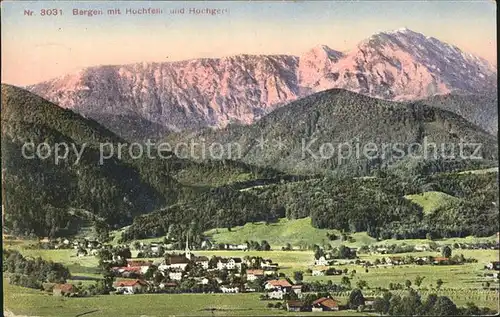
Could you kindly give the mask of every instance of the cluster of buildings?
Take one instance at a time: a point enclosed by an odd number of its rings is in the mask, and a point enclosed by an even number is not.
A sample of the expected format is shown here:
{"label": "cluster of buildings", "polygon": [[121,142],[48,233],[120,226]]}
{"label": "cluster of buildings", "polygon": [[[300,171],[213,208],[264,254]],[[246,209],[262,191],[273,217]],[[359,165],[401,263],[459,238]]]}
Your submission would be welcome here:
{"label": "cluster of buildings", "polygon": [[[337,300],[331,297],[321,297],[312,302],[309,306],[304,302],[300,300],[290,300],[286,301],[286,309],[290,312],[309,312],[338,311],[343,309],[347,309],[347,307],[343,305]],[[365,305],[368,310],[372,309],[375,298],[371,297],[365,297]]]}
{"label": "cluster of buildings", "polygon": [[268,299],[284,299],[287,294],[295,293],[299,299],[302,297],[302,285],[300,284],[294,285],[289,281],[285,279],[275,279],[271,280],[265,281],[264,288]]}
{"label": "cluster of buildings", "polygon": [[[291,291],[300,292],[301,287],[293,286],[286,280],[271,280],[277,276],[278,264],[269,259],[262,259],[252,258],[244,259],[237,257],[215,257],[197,256],[193,254],[186,242],[186,251],[181,254],[167,254],[164,259],[156,262],[143,260],[127,260],[127,265],[122,267],[112,267],[111,270],[115,276],[134,279],[117,281],[114,286],[117,291],[126,294],[133,294],[146,291],[151,286],[143,277],[153,264],[165,278],[166,282],[159,284],[160,288],[175,287],[185,279],[195,279],[199,285],[208,285],[211,280],[215,281],[220,292],[226,293],[253,292],[257,291],[256,287],[252,286],[252,282],[270,280],[266,282],[265,289],[269,294],[270,298],[282,299],[284,295]],[[234,285],[220,278],[218,273],[223,271],[232,272],[233,276],[244,277],[245,285]],[[194,265],[203,269],[201,274],[193,274],[190,270]]]}
{"label": "cluster of buildings", "polygon": [[97,255],[99,249],[103,248],[103,244],[99,241],[88,238],[81,238],[73,240],[66,238],[58,238],[51,240],[47,237],[46,237],[39,240],[39,244],[44,245],[44,248],[55,249],[73,249],[77,251],[76,255],[78,256]]}
{"label": "cluster of buildings", "polygon": [[286,302],[286,307],[288,311],[293,312],[301,312],[310,311],[314,312],[331,311],[337,311],[340,309],[340,305],[339,301],[329,297],[322,297],[312,302],[312,304],[308,306],[303,302],[299,300],[290,300]]}

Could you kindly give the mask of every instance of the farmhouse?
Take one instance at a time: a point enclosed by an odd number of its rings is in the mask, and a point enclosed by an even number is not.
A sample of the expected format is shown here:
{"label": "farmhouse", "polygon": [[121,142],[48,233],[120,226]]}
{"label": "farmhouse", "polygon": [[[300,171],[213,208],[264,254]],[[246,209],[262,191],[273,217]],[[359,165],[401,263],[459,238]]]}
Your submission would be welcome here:
{"label": "farmhouse", "polygon": [[226,269],[228,270],[232,270],[236,269],[241,270],[242,264],[243,263],[241,258],[228,258],[230,259],[225,258],[221,258],[217,263],[217,269],[220,270]]}
{"label": "farmhouse", "polygon": [[249,247],[245,244],[238,244],[240,245],[232,244],[226,244],[225,247],[225,249],[234,250],[241,250],[246,251],[248,248]]}
{"label": "farmhouse", "polygon": [[496,261],[492,262],[489,262],[491,263],[487,264],[486,268],[490,270],[498,270],[496,271],[500,270],[500,261]]}
{"label": "farmhouse", "polygon": [[162,271],[166,269],[178,269],[185,270],[186,267],[189,263],[189,259],[184,255],[178,255],[170,254],[166,256],[165,261],[157,268]]}
{"label": "farmhouse", "polygon": [[175,270],[171,270],[168,274],[168,277],[172,280],[178,281],[182,280],[183,274],[183,270],[179,269],[173,269]]}
{"label": "farmhouse", "polygon": [[326,270],[327,272],[328,267],[324,266],[317,266],[319,267],[315,267],[312,271],[312,276],[322,276],[326,275]]}
{"label": "farmhouse", "polygon": [[315,265],[318,266],[328,266],[334,261],[326,259],[326,257],[324,256],[318,257],[320,258],[315,259]]}
{"label": "farmhouse", "polygon": [[268,259],[264,259],[260,264],[260,266],[264,271],[264,275],[271,275],[275,274],[279,267],[278,263],[273,263],[272,260]]}
{"label": "farmhouse", "polygon": [[280,280],[271,280],[267,281],[265,285],[265,289],[271,289],[280,288],[290,290],[292,286],[287,280],[282,279]]}
{"label": "farmhouse", "polygon": [[302,298],[302,285],[298,284],[297,285],[293,285],[291,289],[293,293],[294,292],[298,297],[298,298]]}
{"label": "farmhouse", "polygon": [[337,301],[331,298],[323,297],[319,299],[318,299],[312,303],[312,310],[313,312],[324,311],[335,311],[339,310],[339,305]]}
{"label": "farmhouse", "polygon": [[65,283],[67,284],[55,284],[53,287],[53,295],[56,296],[69,296],[75,294],[76,294],[76,289],[74,285],[73,284],[69,284]]}
{"label": "farmhouse", "polygon": [[145,274],[151,265],[153,265],[153,261],[141,261],[127,260],[127,267],[132,268],[140,267],[140,272],[141,274]]}
{"label": "farmhouse", "polygon": [[365,297],[365,303],[364,305],[370,309],[372,308],[375,301],[375,298],[373,297]]}
{"label": "farmhouse", "polygon": [[404,261],[402,257],[389,257],[388,259],[387,257],[386,263],[390,265],[397,265],[404,264]]}
{"label": "farmhouse", "polygon": [[264,275],[264,270],[255,269],[253,270],[247,270],[246,273],[248,282],[249,281],[254,281],[259,278],[262,278]]}
{"label": "farmhouse", "polygon": [[290,312],[301,312],[304,308],[304,304],[302,301],[290,300],[286,303],[287,310]]}
{"label": "farmhouse", "polygon": [[417,245],[414,247],[415,251],[426,251],[430,250],[430,246],[427,244],[423,244],[421,245]]}
{"label": "farmhouse", "polygon": [[232,286],[224,285],[220,287],[220,288],[223,293],[239,293],[239,287],[235,286]]}
{"label": "farmhouse", "polygon": [[135,280],[128,280],[116,281],[113,285],[117,292],[120,292],[124,294],[133,294],[143,292],[147,287],[147,283],[141,280],[137,279]]}
{"label": "farmhouse", "polygon": [[283,299],[283,295],[290,293],[292,286],[287,280],[271,280],[266,282],[264,288],[268,291],[267,294],[269,298],[278,299]]}

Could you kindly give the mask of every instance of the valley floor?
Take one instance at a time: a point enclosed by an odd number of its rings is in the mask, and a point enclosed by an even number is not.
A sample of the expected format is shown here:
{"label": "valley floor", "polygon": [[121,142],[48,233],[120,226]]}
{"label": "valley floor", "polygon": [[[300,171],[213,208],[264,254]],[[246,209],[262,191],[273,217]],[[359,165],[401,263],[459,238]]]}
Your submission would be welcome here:
{"label": "valley floor", "polygon": [[[292,313],[267,307],[268,301],[259,300],[259,293],[228,294],[152,294],[116,295],[75,298],[55,297],[36,290],[10,285],[4,279],[4,308],[16,315],[39,316],[143,316],[194,315],[198,316],[273,315],[313,314],[328,315],[367,315],[350,311],[311,313]],[[388,288],[388,283],[400,283],[404,285],[406,280],[414,281],[417,276],[425,277],[420,287],[412,286],[424,297],[432,293],[448,296],[460,307],[471,301],[477,305],[498,309],[498,289],[498,282],[484,276],[484,265],[491,261],[498,261],[498,250],[454,250],[454,254],[459,254],[477,259],[479,263],[470,263],[462,265],[424,266],[412,265],[390,266],[380,266],[376,268],[369,268],[367,273],[361,265],[349,264],[336,267],[341,269],[348,268],[349,272],[356,269],[356,274],[350,275],[353,288],[360,279],[367,282],[369,288],[362,291],[368,297],[376,287]],[[215,255],[227,257],[234,256],[250,256],[255,255],[270,259],[280,264],[281,272],[293,277],[293,272],[306,270],[313,267],[313,251],[194,251],[195,254],[210,256]],[[45,259],[63,263],[68,266],[73,276],[97,279],[101,277],[97,269],[97,260],[94,256],[76,257],[73,250],[42,250],[24,249],[25,243],[13,244],[3,246],[16,249],[26,256],[40,256]],[[315,281],[340,283],[341,276],[313,276],[305,274],[304,279],[307,282]],[[361,260],[372,260],[392,255],[369,255],[359,254]],[[349,292],[333,294],[342,302],[346,303]],[[414,252],[412,256],[440,255],[436,252]],[[490,290],[484,290],[482,284],[488,280],[491,284]],[[444,282],[440,290],[436,289],[436,282],[439,278]],[[75,283],[81,282],[75,279],[68,282]],[[401,253],[396,256],[404,256],[410,254]]]}

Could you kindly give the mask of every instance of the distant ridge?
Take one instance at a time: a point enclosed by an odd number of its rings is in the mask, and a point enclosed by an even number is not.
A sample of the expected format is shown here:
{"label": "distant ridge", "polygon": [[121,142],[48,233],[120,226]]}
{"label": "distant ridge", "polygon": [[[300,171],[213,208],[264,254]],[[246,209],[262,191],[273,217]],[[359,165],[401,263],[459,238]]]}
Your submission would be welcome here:
{"label": "distant ridge", "polygon": [[[407,101],[425,100],[437,95],[496,95],[497,83],[497,68],[483,59],[465,52],[454,46],[405,28],[377,33],[362,41],[348,52],[340,52],[323,45],[318,45],[301,56],[279,55],[241,55],[219,58],[203,58],[176,62],[142,63],[123,65],[89,67],[78,72],[27,87],[31,91],[63,107],[87,114],[126,138],[156,137],[169,131],[194,130],[209,126],[222,127],[232,123],[250,124],[275,109],[310,94],[333,88],[341,88],[384,100]],[[495,134],[498,129],[492,120],[482,121],[483,117],[497,117],[497,110],[482,104],[470,104],[476,111],[468,112],[466,118]],[[129,125],[119,126],[112,121],[98,120],[104,116],[126,116],[131,120]],[[465,116],[460,106],[452,102],[442,107]],[[142,121],[149,122],[141,131],[130,129]]]}

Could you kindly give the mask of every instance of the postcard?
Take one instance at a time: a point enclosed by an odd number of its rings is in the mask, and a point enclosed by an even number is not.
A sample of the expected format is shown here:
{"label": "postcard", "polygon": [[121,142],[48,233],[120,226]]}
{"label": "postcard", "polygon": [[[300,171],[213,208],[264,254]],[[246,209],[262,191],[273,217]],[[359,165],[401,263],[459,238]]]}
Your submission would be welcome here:
{"label": "postcard", "polygon": [[1,114],[3,315],[12,317],[205,316],[449,316],[494,315],[499,313],[499,281],[498,95],[496,1],[6,1],[1,2]]}

